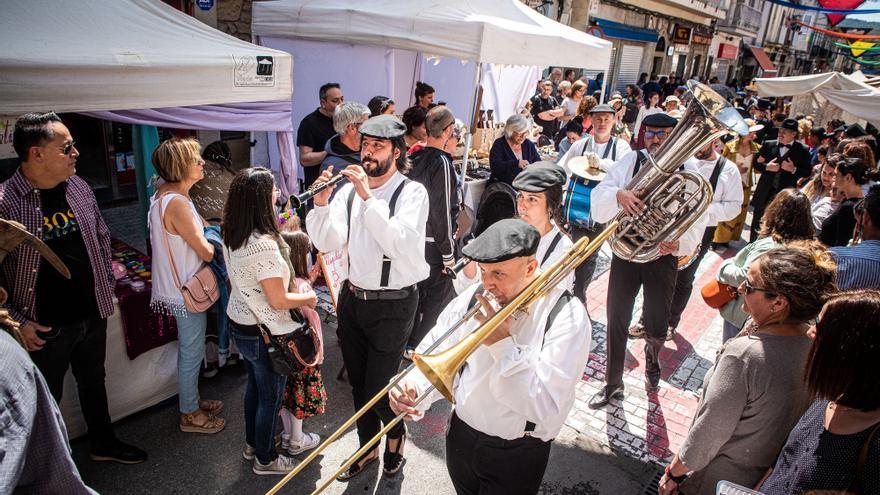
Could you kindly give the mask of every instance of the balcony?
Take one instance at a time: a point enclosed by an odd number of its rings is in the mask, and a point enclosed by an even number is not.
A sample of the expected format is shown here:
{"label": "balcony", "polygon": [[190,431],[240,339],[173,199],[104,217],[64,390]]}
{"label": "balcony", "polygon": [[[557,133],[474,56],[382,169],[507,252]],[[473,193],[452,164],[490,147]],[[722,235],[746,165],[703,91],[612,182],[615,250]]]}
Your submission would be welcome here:
{"label": "balcony", "polygon": [[724,31],[730,32],[741,35],[745,37],[755,37],[760,29],[762,15],[760,10],[739,1],[734,7],[728,10],[728,14],[726,18],[718,23],[718,29]]}

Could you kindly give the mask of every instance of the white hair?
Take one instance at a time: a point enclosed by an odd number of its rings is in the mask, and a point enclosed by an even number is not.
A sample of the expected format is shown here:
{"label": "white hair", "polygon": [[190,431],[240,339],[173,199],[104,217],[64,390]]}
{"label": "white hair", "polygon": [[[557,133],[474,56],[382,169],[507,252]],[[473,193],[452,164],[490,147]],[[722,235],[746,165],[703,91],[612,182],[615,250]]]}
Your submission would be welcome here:
{"label": "white hair", "polygon": [[340,135],[344,135],[348,126],[349,125],[362,122],[365,117],[370,118],[371,112],[368,107],[358,102],[344,102],[336,107],[332,118],[334,130]]}
{"label": "white hair", "polygon": [[523,116],[519,114],[514,114],[507,119],[504,130],[506,139],[510,139],[514,134],[518,134],[529,130],[530,125],[527,119]]}

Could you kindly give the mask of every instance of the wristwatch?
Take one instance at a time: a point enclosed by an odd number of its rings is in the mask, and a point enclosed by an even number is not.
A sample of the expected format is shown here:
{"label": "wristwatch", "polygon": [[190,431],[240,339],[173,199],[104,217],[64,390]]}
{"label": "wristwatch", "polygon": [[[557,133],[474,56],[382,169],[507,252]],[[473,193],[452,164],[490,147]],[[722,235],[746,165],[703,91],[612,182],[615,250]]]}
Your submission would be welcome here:
{"label": "wristwatch", "polygon": [[684,474],[679,476],[674,476],[671,471],[671,465],[666,465],[664,473],[670,481],[671,480],[677,484],[680,484],[688,478],[688,474]]}

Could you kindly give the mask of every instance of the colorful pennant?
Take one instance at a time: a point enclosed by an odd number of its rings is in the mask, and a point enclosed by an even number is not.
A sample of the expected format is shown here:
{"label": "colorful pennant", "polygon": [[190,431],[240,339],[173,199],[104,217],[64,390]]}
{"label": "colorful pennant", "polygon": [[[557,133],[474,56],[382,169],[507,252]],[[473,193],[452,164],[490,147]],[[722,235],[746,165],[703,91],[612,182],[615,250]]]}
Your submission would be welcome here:
{"label": "colorful pennant", "polygon": [[[797,24],[812,29],[830,36],[848,39],[863,40],[880,40],[880,35],[855,34],[853,33],[842,33],[828,30],[807,24],[798,20],[793,20]],[[775,3],[776,0],[767,0]]]}
{"label": "colorful pennant", "polygon": [[[855,9],[864,3],[865,0],[819,0],[819,3],[822,7],[840,9]],[[834,27],[847,16],[845,13],[828,13],[827,18],[830,26]]]}

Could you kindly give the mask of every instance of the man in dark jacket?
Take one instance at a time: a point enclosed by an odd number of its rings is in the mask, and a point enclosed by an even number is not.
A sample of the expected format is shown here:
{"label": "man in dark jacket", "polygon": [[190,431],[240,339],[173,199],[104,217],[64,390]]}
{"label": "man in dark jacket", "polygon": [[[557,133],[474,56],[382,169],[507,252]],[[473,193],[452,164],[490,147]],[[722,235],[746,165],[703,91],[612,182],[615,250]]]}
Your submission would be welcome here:
{"label": "man in dark jacket", "polygon": [[425,147],[416,151],[409,156],[413,166],[407,176],[423,185],[428,192],[429,212],[426,228],[425,258],[430,266],[430,276],[419,284],[419,305],[414,326],[406,347],[407,358],[434,325],[440,313],[455,295],[451,278],[444,273],[444,268],[454,265],[454,235],[457,225],[459,203],[455,173],[452,163],[452,156],[444,150],[454,137],[455,117],[447,106],[437,106],[429,111],[426,118],[427,141]]}
{"label": "man in dark jacket", "polygon": [[798,133],[798,123],[793,119],[784,119],[778,130],[778,139],[765,142],[760,151],[754,166],[755,170],[761,174],[753,195],[751,204],[754,208],[750,236],[750,242],[757,240],[764,210],[777,193],[783,189],[796,186],[798,179],[810,176],[812,171],[809,149],[802,143],[796,140]]}

